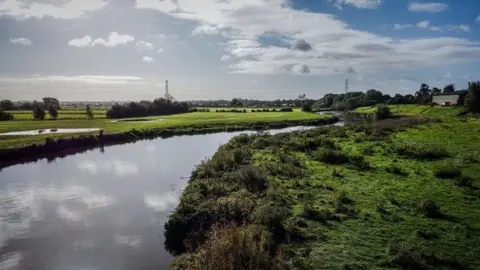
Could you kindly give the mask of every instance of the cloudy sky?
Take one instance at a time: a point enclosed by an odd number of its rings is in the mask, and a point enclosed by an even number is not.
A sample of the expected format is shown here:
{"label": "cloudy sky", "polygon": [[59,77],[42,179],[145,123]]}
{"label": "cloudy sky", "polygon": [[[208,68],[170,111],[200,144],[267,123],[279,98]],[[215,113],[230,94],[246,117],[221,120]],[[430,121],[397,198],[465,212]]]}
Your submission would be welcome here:
{"label": "cloudy sky", "polygon": [[178,100],[231,98],[236,97],[265,99],[290,98],[302,93],[311,98],[318,98],[329,92],[338,93],[344,91],[344,79],[350,79],[350,90],[365,90],[373,88],[392,94],[414,92],[422,82],[442,88],[446,83],[455,83],[459,89],[465,87],[468,80],[480,80],[480,0],[439,0],[435,2],[404,0],[0,0],[0,98],[19,100],[39,99],[44,96],[55,96],[62,100],[131,100],[152,99],[164,93],[164,80],[169,79],[171,92]]}

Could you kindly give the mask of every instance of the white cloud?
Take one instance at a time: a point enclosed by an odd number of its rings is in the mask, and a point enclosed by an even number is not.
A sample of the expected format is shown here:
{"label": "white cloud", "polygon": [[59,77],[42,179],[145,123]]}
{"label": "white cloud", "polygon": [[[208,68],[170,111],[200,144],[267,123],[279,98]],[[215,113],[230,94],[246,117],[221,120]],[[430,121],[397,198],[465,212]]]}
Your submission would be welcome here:
{"label": "white cloud", "polygon": [[448,9],[448,5],[443,3],[426,3],[412,2],[408,7],[409,11],[414,12],[419,12],[436,13],[445,11]]}
{"label": "white cloud", "polygon": [[420,28],[424,28],[426,29],[430,27],[430,22],[427,20],[419,22],[415,25]]}
{"label": "white cloud", "polygon": [[216,27],[209,25],[199,25],[199,26],[195,28],[192,32],[192,35],[216,35],[219,33],[219,29]]}
{"label": "white cloud", "polygon": [[452,31],[457,31],[470,32],[471,30],[470,26],[468,25],[463,24],[459,25],[449,25],[445,26],[446,29]]}
{"label": "white cloud", "polygon": [[[294,74],[299,70],[308,70],[313,74],[337,74],[349,66],[363,73],[374,73],[380,70],[390,69],[435,66],[480,58],[480,44],[465,39],[444,37],[438,38],[395,39],[349,28],[349,26],[332,15],[293,9],[288,4],[289,0],[232,0],[228,1],[204,0],[200,6],[195,0],[176,0],[177,5],[157,0],[137,0],[137,8],[153,9],[171,17],[196,23],[200,26],[205,25],[228,30],[227,40],[221,44],[225,49],[225,53],[230,59],[228,66],[233,73],[267,74],[280,74],[287,73]],[[288,45],[302,39],[308,42],[312,49],[304,51],[291,49]],[[282,40],[282,44],[278,43],[261,43],[264,37]],[[426,21],[418,24],[423,27],[430,27],[431,31],[439,30]]]}
{"label": "white cloud", "polygon": [[349,5],[353,6],[357,8],[370,9],[375,9],[379,7],[383,1],[379,0],[331,0],[332,3],[339,8],[342,8],[343,5]]}
{"label": "white cloud", "polygon": [[145,56],[142,58],[142,62],[143,61],[146,63],[150,63],[154,61],[155,61],[155,59],[151,57],[147,56]]}
{"label": "white cloud", "polygon": [[[125,35],[119,34],[116,32],[111,32],[106,40],[102,38],[97,38],[93,40],[91,36],[87,35],[81,38],[72,39],[68,43],[69,46],[84,47],[82,48],[89,47],[93,47],[99,45],[110,48],[115,46],[127,44],[132,42],[136,39],[134,37],[126,34]],[[148,42],[140,41],[136,43],[138,47],[139,46],[147,47],[152,46],[152,50],[154,45]]]}
{"label": "white cloud", "polygon": [[68,46],[82,47],[86,47],[90,45],[92,41],[92,37],[88,35],[85,36],[81,38],[79,38],[73,39],[68,42]]}
{"label": "white cloud", "polygon": [[11,37],[10,42],[14,44],[19,44],[27,46],[32,45],[33,45],[33,43],[30,39],[26,38],[12,38]]}
{"label": "white cloud", "polygon": [[230,55],[222,55],[221,60],[222,61],[226,61],[230,60],[231,56],[230,58]]}
{"label": "white cloud", "polygon": [[393,29],[398,30],[400,30],[410,28],[414,26],[413,24],[394,24],[393,27]]}
{"label": "white cloud", "polygon": [[475,18],[476,23],[480,23],[480,14],[479,16],[477,16],[476,20]]}
{"label": "white cloud", "polygon": [[157,52],[160,53],[162,53],[164,49],[163,48],[159,48]]}
{"label": "white cloud", "polygon": [[136,46],[137,46],[139,50],[152,50],[154,49],[154,45],[153,43],[141,40],[137,42],[136,41]]}
{"label": "white cloud", "polygon": [[92,43],[91,46],[101,45],[107,47],[114,47],[118,45],[121,45],[129,43],[134,41],[135,39],[134,37],[126,34],[125,35],[119,34],[116,32],[111,32],[107,40],[100,38],[95,39]]}
{"label": "white cloud", "polygon": [[108,85],[116,85],[137,84],[141,84],[145,83],[141,77],[129,76],[113,76],[91,75],[84,75],[80,76],[36,76],[20,78],[0,78],[0,82],[8,82],[13,83],[17,82],[30,83],[52,83],[56,82],[77,83],[91,84]]}
{"label": "white cloud", "polygon": [[102,0],[72,0],[65,4],[59,5],[48,3],[41,3],[41,1],[36,0],[27,2],[19,0],[7,0],[0,3],[0,16],[11,16],[18,20],[23,20],[31,18],[35,18],[40,19],[47,16],[59,19],[72,19],[80,17],[84,15],[88,12],[99,10],[103,8],[107,5],[107,2]]}

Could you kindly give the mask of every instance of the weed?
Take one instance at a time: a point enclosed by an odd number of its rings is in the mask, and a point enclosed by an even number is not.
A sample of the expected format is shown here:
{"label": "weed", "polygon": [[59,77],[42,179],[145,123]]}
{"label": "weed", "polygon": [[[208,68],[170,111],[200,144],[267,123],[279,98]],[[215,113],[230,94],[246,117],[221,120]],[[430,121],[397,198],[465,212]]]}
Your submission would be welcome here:
{"label": "weed", "polygon": [[370,169],[370,165],[368,161],[366,161],[364,157],[360,155],[353,155],[349,157],[349,161],[356,169],[361,170],[366,170]]}
{"label": "weed", "polygon": [[438,218],[442,216],[442,214],[440,208],[440,207],[435,201],[431,200],[422,200],[420,204],[420,209],[425,217],[434,218]]}
{"label": "weed", "polygon": [[389,173],[400,175],[403,176],[408,176],[408,173],[401,168],[398,165],[394,164],[393,164],[386,168],[386,171]]}
{"label": "weed", "polygon": [[449,157],[449,153],[445,148],[441,146],[425,145],[402,145],[394,147],[395,152],[401,155],[405,156],[409,158],[423,160],[437,160]]}
{"label": "weed", "polygon": [[462,187],[472,187],[473,185],[473,180],[472,178],[468,176],[463,175],[455,179],[456,181],[456,185]]}
{"label": "weed", "polygon": [[460,168],[455,167],[451,166],[447,166],[449,167],[443,167],[436,170],[434,174],[435,176],[436,177],[442,179],[452,179],[463,176],[462,175],[462,172]]}
{"label": "weed", "polygon": [[333,212],[327,209],[318,209],[308,204],[304,206],[304,209],[301,216],[307,219],[325,223],[326,221],[331,220],[335,220],[336,218]]}
{"label": "weed", "polygon": [[422,230],[418,230],[417,232],[417,236],[421,238],[429,240],[431,239],[438,238],[438,235],[435,233],[428,231]]}
{"label": "weed", "polygon": [[343,177],[341,173],[335,169],[333,169],[332,173],[332,177],[339,177],[339,178]]}
{"label": "weed", "polygon": [[349,158],[345,155],[340,152],[339,151],[326,148],[320,148],[310,154],[315,161],[318,161],[331,164],[344,164],[349,162]]}
{"label": "weed", "polygon": [[425,263],[422,258],[421,254],[413,249],[408,243],[402,242],[396,245],[390,246],[389,251],[389,259],[388,259],[390,266],[397,267],[401,269],[424,269]]}

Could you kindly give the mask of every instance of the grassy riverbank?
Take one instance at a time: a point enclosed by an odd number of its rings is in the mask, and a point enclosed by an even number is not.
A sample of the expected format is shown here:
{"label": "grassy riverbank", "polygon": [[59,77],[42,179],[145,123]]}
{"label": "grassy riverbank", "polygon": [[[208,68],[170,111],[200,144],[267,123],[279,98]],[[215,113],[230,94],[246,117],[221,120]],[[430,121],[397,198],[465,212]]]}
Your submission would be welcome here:
{"label": "grassy riverbank", "polygon": [[[406,105],[388,105],[392,113],[397,115],[412,116],[419,116],[417,115],[432,117],[448,118],[457,117],[459,113],[463,113],[464,109],[463,107],[441,107],[437,106],[433,107],[425,105],[414,105],[408,104]],[[366,113],[370,113],[375,114],[377,106],[370,106],[368,107],[362,107],[358,108],[353,112]]]}
{"label": "grassy riverbank", "polygon": [[480,170],[480,120],[433,122],[429,119],[388,119],[368,126],[331,127],[271,136],[238,136],[220,148],[210,160],[203,162],[195,169],[178,206],[165,225],[166,246],[173,254],[180,255],[173,267],[181,269],[237,269],[233,265],[246,269],[362,269],[385,268],[414,269],[480,269]]}
{"label": "grassy riverbank", "polygon": [[[148,117],[137,119],[128,119],[131,121],[114,121],[106,119],[82,120],[78,119],[74,120],[18,121],[8,121],[0,122],[0,133],[41,129],[64,128],[98,128],[103,129],[105,133],[110,133],[127,132],[132,129],[143,130],[163,128],[187,128],[197,126],[238,126],[254,124],[276,124],[284,122],[297,122],[300,126],[305,121],[311,121],[325,119],[332,116],[311,114],[296,110],[293,112],[269,112],[229,113],[225,112],[191,113],[157,117]],[[44,142],[46,138],[68,138],[83,135],[86,133],[80,133],[76,134],[50,134],[31,136],[17,136],[13,137],[5,136],[0,136],[0,148],[16,147]],[[95,132],[87,134],[94,134],[99,132]]]}

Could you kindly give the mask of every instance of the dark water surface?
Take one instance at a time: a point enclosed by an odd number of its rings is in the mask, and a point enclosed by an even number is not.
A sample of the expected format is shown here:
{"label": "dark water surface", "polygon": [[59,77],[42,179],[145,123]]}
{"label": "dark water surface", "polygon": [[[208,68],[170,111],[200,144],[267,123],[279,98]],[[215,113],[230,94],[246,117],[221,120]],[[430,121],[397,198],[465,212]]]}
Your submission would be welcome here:
{"label": "dark water surface", "polygon": [[[81,270],[166,269],[173,259],[163,248],[163,225],[174,208],[192,170],[196,164],[215,153],[219,146],[234,136],[245,132],[230,132],[205,135],[181,136],[107,147],[102,151],[96,150],[59,159],[49,163],[45,159],[35,163],[14,166],[1,170],[0,178],[0,269],[53,270]],[[299,128],[289,128],[269,132],[274,133],[290,131]]]}

